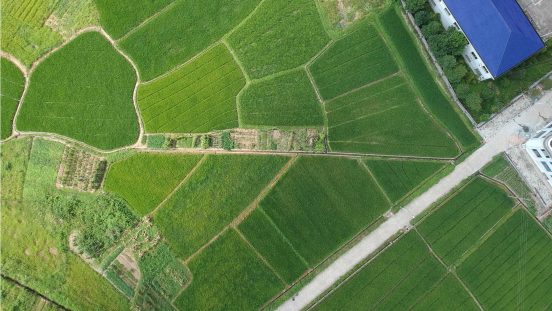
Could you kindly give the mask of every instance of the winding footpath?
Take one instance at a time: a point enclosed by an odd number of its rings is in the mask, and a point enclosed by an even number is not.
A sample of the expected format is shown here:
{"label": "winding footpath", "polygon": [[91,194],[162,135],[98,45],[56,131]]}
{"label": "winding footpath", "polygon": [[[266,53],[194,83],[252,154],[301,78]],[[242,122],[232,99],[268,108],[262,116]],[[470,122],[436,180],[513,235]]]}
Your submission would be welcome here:
{"label": "winding footpath", "polygon": [[[536,103],[508,120],[495,130],[493,136],[486,136],[486,143],[484,144],[461,163],[447,176],[427,191],[404,207],[397,213],[391,216],[375,230],[346,252],[320,273],[294,296],[281,305],[277,310],[302,310],[312,304],[318,297],[326,292],[344,276],[354,269],[360,263],[386,244],[389,240],[402,230],[411,226],[411,221],[430,207],[437,201],[451,191],[463,181],[475,173],[488,163],[497,155],[516,145],[522,144],[526,139],[521,125],[526,125],[530,127],[538,127],[544,125],[546,120],[552,119],[552,93],[548,93]],[[508,113],[508,109],[503,113]]]}

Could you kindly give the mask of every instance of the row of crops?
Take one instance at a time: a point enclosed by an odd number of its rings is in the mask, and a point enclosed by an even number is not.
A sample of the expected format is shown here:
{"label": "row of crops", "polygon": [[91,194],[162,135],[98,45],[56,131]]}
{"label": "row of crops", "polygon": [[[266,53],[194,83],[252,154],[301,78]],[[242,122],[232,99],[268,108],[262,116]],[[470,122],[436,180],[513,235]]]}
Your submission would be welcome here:
{"label": "row of crops", "polygon": [[552,298],[545,293],[552,287],[552,263],[544,258],[552,257],[552,237],[507,190],[483,177],[476,177],[459,189],[427,215],[418,221],[414,228],[396,240],[380,253],[368,261],[316,304],[315,309],[332,310],[343,308],[350,310],[362,310],[367,303],[376,310],[386,310],[393,308],[420,310],[449,308],[467,310],[507,310],[542,310],[548,308],[552,302]]}

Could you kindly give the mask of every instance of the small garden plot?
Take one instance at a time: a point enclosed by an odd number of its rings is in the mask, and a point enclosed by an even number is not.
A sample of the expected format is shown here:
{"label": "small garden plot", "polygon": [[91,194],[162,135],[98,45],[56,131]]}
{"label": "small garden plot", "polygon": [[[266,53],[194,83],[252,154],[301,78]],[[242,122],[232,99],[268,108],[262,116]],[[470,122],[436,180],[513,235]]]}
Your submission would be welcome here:
{"label": "small garden plot", "polygon": [[246,208],[250,205],[263,189],[276,175],[281,168],[290,160],[286,157],[268,156],[239,156],[223,155],[221,156],[209,156],[181,188],[179,188],[159,210],[155,216],[154,221],[177,255],[182,258],[187,258],[208,242],[223,229]]}
{"label": "small garden plot", "polygon": [[142,216],[147,214],[154,210],[178,185],[190,172],[200,160],[201,156],[197,155],[186,155],[147,153],[140,153],[124,160],[114,163],[109,169],[104,186],[107,191],[118,195],[125,199],[136,212]]}
{"label": "small garden plot", "polygon": [[204,133],[214,130],[238,127],[238,120],[236,102],[236,96],[246,83],[241,71],[224,45],[219,44],[193,61],[166,75],[148,83],[140,85],[138,92],[138,102],[147,132],[166,133],[172,132],[181,133],[195,132]]}
{"label": "small garden plot", "polygon": [[120,41],[120,45],[138,65],[142,79],[148,81],[187,61],[218,40],[252,12],[260,0],[222,0],[220,1],[179,1],[134,32]]}
{"label": "small garden plot", "polygon": [[268,127],[272,126],[291,127],[302,127],[323,126],[324,122],[322,107],[317,98],[314,90],[305,71],[302,68],[284,75],[260,82],[255,82],[245,89],[240,99],[240,109],[241,127]]}
{"label": "small garden plot", "polygon": [[337,249],[375,221],[390,207],[383,194],[373,180],[357,161],[342,158],[303,157],[298,160],[282,178],[274,188],[261,202],[259,206],[269,217],[283,235],[311,267],[319,263]]}
{"label": "small garden plot", "polygon": [[138,137],[139,130],[136,112],[133,105],[132,98],[136,77],[131,65],[98,33],[92,32],[81,35],[43,61],[34,71],[16,123],[19,130],[26,131],[52,132],[72,138],[102,149],[112,149],[134,143]]}
{"label": "small garden plot", "polygon": [[483,308],[487,310],[547,310],[552,303],[552,296],[549,295],[552,283],[552,238],[525,212],[520,209],[471,255],[461,265],[457,270],[459,275],[480,302]]}
{"label": "small garden plot", "polygon": [[62,188],[69,188],[82,191],[93,192],[99,189],[102,183],[107,167],[107,160],[87,152],[81,149],[77,149],[66,145],[58,173],[56,185]]}
{"label": "small garden plot", "polygon": [[179,309],[194,310],[255,310],[260,308],[263,303],[283,289],[283,285],[276,276],[241,238],[234,230],[229,230],[189,263],[193,276],[193,280],[189,287],[176,299],[175,304]]}
{"label": "small garden plot", "polygon": [[364,22],[358,29],[345,37],[337,41],[327,50],[311,65],[310,69],[322,97],[326,100],[328,100],[362,86],[381,79],[394,73],[398,72],[399,69],[385,43],[375,28],[368,23]]}
{"label": "small garden plot", "polygon": [[421,107],[416,97],[404,79],[400,76],[394,76],[326,103],[326,110],[328,114],[328,134],[330,148],[334,151],[361,153],[388,154],[455,158],[459,152],[454,142],[431,118]]}
{"label": "small garden plot", "polygon": [[5,58],[1,58],[0,73],[0,100],[1,104],[0,115],[1,122],[0,133],[0,139],[7,139],[12,133],[12,127],[14,118],[24,87],[25,81],[22,72],[11,62]]}
{"label": "small garden plot", "polygon": [[245,237],[268,262],[287,284],[291,284],[302,274],[306,271],[309,265],[294,248],[289,241],[279,230],[269,217],[266,215],[262,209],[257,209],[245,220],[239,226],[239,230],[243,233]]}
{"label": "small garden plot", "polygon": [[[409,310],[417,304],[437,285],[442,284],[446,274],[445,269],[432,254],[415,232],[410,232],[403,237],[368,263],[322,300],[314,309],[319,310],[365,310],[367,305],[372,310]],[[468,309],[477,310],[471,301],[464,300],[466,294],[458,284],[452,284],[453,288],[448,288],[442,292],[446,301],[461,306],[462,311]]]}
{"label": "small garden plot", "polygon": [[320,14],[325,27],[329,34],[333,37],[337,37],[346,31],[351,27],[362,21],[365,16],[380,10],[386,6],[388,2],[387,0],[315,0],[320,8]]}
{"label": "small garden plot", "polygon": [[372,159],[368,159],[364,161],[377,181],[382,187],[393,203],[398,201],[416,189],[432,176],[443,169],[448,164],[441,162],[417,161],[395,160]]}
{"label": "small garden plot", "polygon": [[384,35],[394,48],[398,60],[403,64],[407,74],[408,74],[421,95],[425,104],[429,109],[453,135],[465,149],[475,148],[479,143],[478,139],[459,114],[454,108],[452,103],[443,92],[441,88],[436,82],[417,45],[414,38],[402,20],[398,6],[388,10],[380,15],[379,22],[384,31]]}
{"label": "small garden plot", "polygon": [[93,0],[20,0],[18,1],[2,1],[2,10],[1,15],[2,23],[1,30],[2,36],[1,49],[14,56],[28,67],[38,58],[73,35],[84,27],[97,24],[98,17]]}
{"label": "small garden plot", "polygon": [[12,140],[5,143],[2,143],[0,156],[2,160],[1,166],[0,183],[7,186],[2,186],[2,191],[1,200],[2,204],[12,204],[12,202],[17,202],[21,200],[23,195],[24,184],[32,141],[30,138],[19,138],[21,139]]}
{"label": "small garden plot", "polygon": [[307,62],[319,52],[330,40],[325,32],[320,19],[315,2],[310,0],[275,0],[263,2],[255,13],[227,39],[251,78],[259,78],[285,70],[294,68]]}
{"label": "small garden plot", "polygon": [[138,26],[143,22],[165,8],[175,0],[120,0],[116,1],[108,0],[95,0],[96,7],[99,12],[99,19],[102,26],[113,38],[120,38],[129,31]]}
{"label": "small garden plot", "polygon": [[418,226],[419,232],[446,264],[452,265],[480,240],[482,236],[513,208],[515,202],[503,190],[481,178],[477,178],[472,181],[464,188],[441,206]]}

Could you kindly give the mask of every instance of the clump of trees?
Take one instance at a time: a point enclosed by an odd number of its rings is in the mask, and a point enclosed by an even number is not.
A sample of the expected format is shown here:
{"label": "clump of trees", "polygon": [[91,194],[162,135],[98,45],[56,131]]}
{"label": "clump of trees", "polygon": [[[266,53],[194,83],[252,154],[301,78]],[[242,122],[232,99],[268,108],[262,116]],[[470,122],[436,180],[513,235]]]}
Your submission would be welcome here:
{"label": "clump of trees", "polygon": [[234,142],[232,139],[229,131],[223,131],[221,135],[221,144],[223,149],[226,150],[232,150],[234,147]]}

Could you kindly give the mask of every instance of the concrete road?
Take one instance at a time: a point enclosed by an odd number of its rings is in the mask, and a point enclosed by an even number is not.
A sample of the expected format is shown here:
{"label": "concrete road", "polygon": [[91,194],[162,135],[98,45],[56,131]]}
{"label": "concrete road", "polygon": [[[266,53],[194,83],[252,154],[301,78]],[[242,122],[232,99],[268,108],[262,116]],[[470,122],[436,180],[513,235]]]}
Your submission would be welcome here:
{"label": "concrete road", "polygon": [[488,141],[454,169],[454,171],[420,196],[404,207],[396,214],[389,218],[375,230],[346,252],[313,279],[310,283],[305,286],[293,297],[281,305],[277,310],[300,310],[306,307],[318,297],[325,292],[335,283],[349,272],[358,264],[371,255],[402,229],[408,227],[411,221],[467,178],[475,173],[489,162],[498,154],[517,144],[522,144],[526,139],[520,124],[535,124],[544,123],[545,119],[552,119],[552,93],[548,93],[537,103],[529,107],[500,125],[500,127],[495,129],[493,135],[486,137]]}

